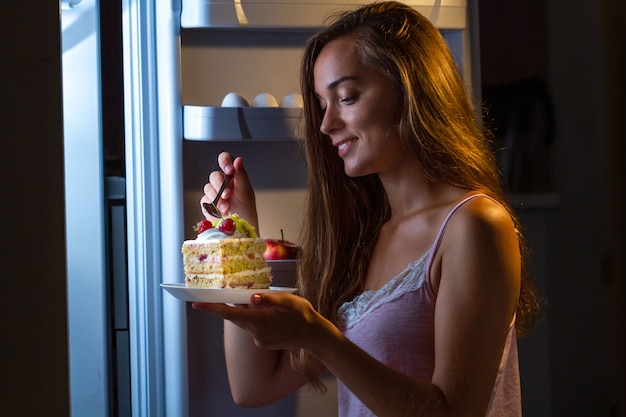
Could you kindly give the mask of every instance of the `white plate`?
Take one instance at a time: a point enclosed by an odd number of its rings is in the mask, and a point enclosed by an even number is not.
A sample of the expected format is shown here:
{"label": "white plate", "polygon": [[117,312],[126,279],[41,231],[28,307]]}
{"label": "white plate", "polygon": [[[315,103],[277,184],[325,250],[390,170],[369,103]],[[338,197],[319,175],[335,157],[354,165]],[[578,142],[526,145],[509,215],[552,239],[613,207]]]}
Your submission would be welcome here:
{"label": "white plate", "polygon": [[222,289],[200,288],[194,288],[186,287],[184,283],[171,283],[169,284],[161,284],[161,287],[180,300],[192,302],[248,304],[252,294],[259,293],[269,293],[273,294],[288,293],[294,293],[298,289],[287,287],[271,287],[268,289]]}

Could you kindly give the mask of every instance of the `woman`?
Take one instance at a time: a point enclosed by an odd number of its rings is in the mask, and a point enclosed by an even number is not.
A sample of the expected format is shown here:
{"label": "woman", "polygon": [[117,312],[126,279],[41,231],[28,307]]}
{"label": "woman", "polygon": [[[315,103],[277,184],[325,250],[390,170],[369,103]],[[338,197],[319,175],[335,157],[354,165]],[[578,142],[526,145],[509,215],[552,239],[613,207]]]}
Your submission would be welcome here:
{"label": "woman", "polygon": [[[526,330],[533,318],[534,293],[523,272],[523,246],[514,215],[504,201],[494,159],[445,43],[436,28],[412,8],[396,2],[370,4],[341,17],[307,43],[303,59],[301,85],[304,101],[305,144],[309,183],[308,211],[304,219],[298,288],[301,296],[253,294],[250,308],[195,303],[193,307],[225,318],[225,351],[230,384],[235,402],[242,406],[262,406],[281,398],[328,370],[338,378],[340,416],[521,416],[516,331]],[[219,203],[225,212],[237,212],[258,227],[253,192],[241,159],[224,152],[218,158],[221,169],[235,178]],[[223,178],[222,172],[213,172],[202,202],[212,199]]]}

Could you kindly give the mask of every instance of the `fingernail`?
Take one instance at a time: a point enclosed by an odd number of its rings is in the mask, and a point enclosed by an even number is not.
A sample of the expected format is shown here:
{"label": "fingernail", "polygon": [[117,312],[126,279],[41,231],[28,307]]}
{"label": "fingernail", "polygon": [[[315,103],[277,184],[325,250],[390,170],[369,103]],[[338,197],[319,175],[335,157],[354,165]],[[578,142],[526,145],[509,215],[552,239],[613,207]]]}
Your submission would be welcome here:
{"label": "fingernail", "polygon": [[261,299],[262,299],[260,294],[253,294],[251,298],[251,303],[255,305],[257,305],[261,303]]}
{"label": "fingernail", "polygon": [[231,164],[224,166],[224,171],[226,174],[230,174],[233,170],[233,166]]}

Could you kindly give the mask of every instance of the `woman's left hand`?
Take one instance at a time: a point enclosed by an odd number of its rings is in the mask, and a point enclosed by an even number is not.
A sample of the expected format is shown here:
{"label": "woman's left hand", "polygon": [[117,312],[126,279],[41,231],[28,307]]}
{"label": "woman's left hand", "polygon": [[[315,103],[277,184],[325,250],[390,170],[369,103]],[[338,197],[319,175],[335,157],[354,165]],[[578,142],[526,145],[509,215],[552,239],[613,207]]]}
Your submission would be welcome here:
{"label": "woman's left hand", "polygon": [[215,315],[231,322],[249,333],[257,347],[270,350],[287,349],[309,348],[311,343],[316,340],[316,335],[326,326],[334,326],[327,320],[317,313],[309,301],[301,297],[290,294],[276,294],[258,293],[251,296],[250,305],[240,306],[230,306],[225,304],[203,303],[193,303],[192,308]]}

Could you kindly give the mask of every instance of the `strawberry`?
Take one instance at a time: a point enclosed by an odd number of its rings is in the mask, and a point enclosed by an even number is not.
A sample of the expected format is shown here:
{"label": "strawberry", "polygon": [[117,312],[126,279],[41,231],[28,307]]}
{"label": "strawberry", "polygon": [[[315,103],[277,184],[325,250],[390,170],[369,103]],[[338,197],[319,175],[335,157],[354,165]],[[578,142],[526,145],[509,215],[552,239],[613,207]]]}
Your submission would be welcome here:
{"label": "strawberry", "polygon": [[194,230],[199,234],[200,234],[207,230],[212,228],[214,226],[213,225],[211,221],[204,219],[206,220],[202,220],[199,222],[194,226]]}
{"label": "strawberry", "polygon": [[225,218],[219,225],[219,230],[223,233],[227,235],[231,235],[235,233],[236,227],[234,220],[230,218]]}

